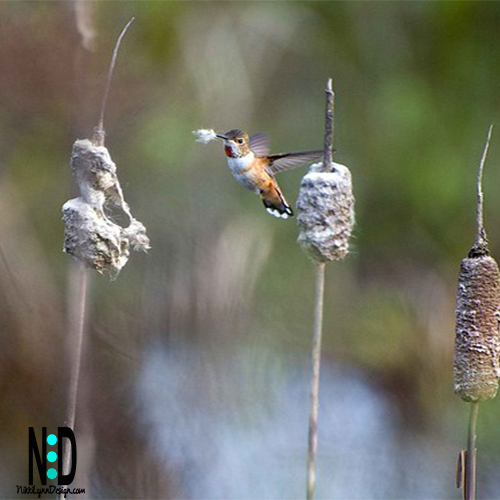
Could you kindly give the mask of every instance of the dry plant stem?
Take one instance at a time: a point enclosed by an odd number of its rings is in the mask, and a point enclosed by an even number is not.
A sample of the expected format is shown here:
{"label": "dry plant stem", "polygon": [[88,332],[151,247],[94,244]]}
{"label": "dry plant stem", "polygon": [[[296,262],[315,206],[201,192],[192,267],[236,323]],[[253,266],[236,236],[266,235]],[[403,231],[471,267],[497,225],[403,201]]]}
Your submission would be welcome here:
{"label": "dry plant stem", "polygon": [[308,436],[307,482],[307,500],[312,500],[314,497],[316,474],[315,476],[315,465],[317,450],[317,441],[319,396],[320,365],[323,315],[324,292],[325,272],[325,263],[316,263],[316,279],[314,301],[313,344],[312,347],[312,376],[310,402],[310,410]]}
{"label": "dry plant stem", "polygon": [[479,406],[479,402],[471,402],[471,408],[468,431],[467,455],[466,468],[466,477],[465,481],[466,493],[465,500],[475,500],[476,498],[477,455],[477,450],[476,446],[477,438],[477,434],[476,430],[477,426],[477,419]]}
{"label": "dry plant stem", "polygon": [[325,91],[327,100],[325,121],[324,158],[324,172],[332,172],[333,150],[334,119],[334,93],[332,89],[332,79],[328,79]]}
{"label": "dry plant stem", "polygon": [[[74,431],[75,427],[76,412],[83,346],[83,341],[85,326],[85,319],[87,304],[87,292],[88,288],[89,272],[82,263],[77,263],[72,277],[75,283],[74,289],[70,298],[70,336],[68,344],[68,358],[71,364],[70,371],[65,425]],[[69,447],[69,440],[66,440],[63,449],[63,474],[68,474],[71,467],[71,455]]]}
{"label": "dry plant stem", "polygon": [[103,97],[99,122],[94,132],[93,143],[97,146],[103,146],[105,137],[104,122],[104,118],[112,77],[116,63],[117,57],[121,42],[128,29],[135,19],[133,16],[124,27],[118,38],[113,51],[112,58],[108,72],[106,85]]}
{"label": "dry plant stem", "polygon": [[478,170],[477,185],[477,208],[476,223],[477,230],[475,244],[476,250],[486,250],[488,246],[486,232],[484,226],[483,199],[484,199],[482,185],[482,181],[485,161],[488,153],[493,127],[493,125],[490,125],[485,145]]}

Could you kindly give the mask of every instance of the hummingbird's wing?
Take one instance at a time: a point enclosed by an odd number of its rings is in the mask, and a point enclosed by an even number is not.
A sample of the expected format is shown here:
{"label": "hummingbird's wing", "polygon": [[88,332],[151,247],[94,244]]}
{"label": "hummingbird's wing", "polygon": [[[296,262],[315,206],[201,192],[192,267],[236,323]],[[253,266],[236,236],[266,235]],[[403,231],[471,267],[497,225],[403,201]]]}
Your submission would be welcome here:
{"label": "hummingbird's wing", "polygon": [[262,133],[257,133],[249,137],[250,147],[256,156],[267,156],[270,150],[269,147],[269,143],[268,139],[266,135]]}
{"label": "hummingbird's wing", "polygon": [[268,157],[270,161],[266,169],[269,174],[273,175],[276,173],[288,170],[293,169],[306,164],[315,162],[323,158],[324,152],[323,150],[316,150],[314,151],[310,151],[286,153],[271,155]]}

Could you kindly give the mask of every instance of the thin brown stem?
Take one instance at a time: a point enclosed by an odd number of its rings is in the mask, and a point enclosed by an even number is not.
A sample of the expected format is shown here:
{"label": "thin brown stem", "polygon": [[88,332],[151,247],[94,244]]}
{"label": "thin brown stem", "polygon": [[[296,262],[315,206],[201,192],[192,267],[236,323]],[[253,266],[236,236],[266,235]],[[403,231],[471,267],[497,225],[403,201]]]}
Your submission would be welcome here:
{"label": "thin brown stem", "polygon": [[99,146],[104,145],[105,134],[104,125],[104,119],[109,91],[118,53],[122,40],[128,29],[135,19],[133,16],[121,31],[114,48],[110,65],[108,72],[106,85],[103,97],[99,122],[94,131],[93,143]]}
{"label": "thin brown stem", "polygon": [[[75,427],[77,402],[83,350],[83,342],[85,327],[85,320],[87,305],[88,277],[88,271],[83,264],[78,263],[75,267],[74,271],[71,276],[74,287],[71,291],[70,301],[69,335],[67,347],[67,358],[70,362],[70,368],[65,425],[74,431]],[[65,440],[63,451],[63,474],[67,475],[71,469],[71,454],[69,446],[69,440]]]}
{"label": "thin brown stem", "polygon": [[476,500],[476,488],[477,466],[477,450],[476,446],[477,438],[477,421],[479,405],[479,402],[473,402],[471,405],[471,409],[469,421],[468,434],[466,468],[465,484],[466,490],[466,494],[465,496],[466,500]]}
{"label": "thin brown stem", "polygon": [[314,314],[313,331],[312,354],[312,376],[310,402],[310,410],[308,436],[307,480],[307,500],[312,500],[314,496],[316,478],[315,469],[315,465],[317,450],[318,415],[319,403],[319,391],[320,369],[321,349],[323,314],[325,272],[325,263],[318,263],[316,269],[316,279],[314,299]]}
{"label": "thin brown stem", "polygon": [[323,172],[330,172],[334,169],[332,168],[333,156],[333,145],[334,123],[334,93],[332,89],[332,79],[328,79],[325,91],[326,93],[326,102],[325,125],[324,154],[324,159]]}
{"label": "thin brown stem", "polygon": [[488,152],[493,129],[493,125],[490,125],[485,145],[483,151],[478,170],[477,179],[477,203],[476,226],[476,235],[474,247],[479,251],[483,250],[487,251],[488,245],[487,235],[485,230],[484,223],[483,198],[484,200],[482,185],[484,166]]}

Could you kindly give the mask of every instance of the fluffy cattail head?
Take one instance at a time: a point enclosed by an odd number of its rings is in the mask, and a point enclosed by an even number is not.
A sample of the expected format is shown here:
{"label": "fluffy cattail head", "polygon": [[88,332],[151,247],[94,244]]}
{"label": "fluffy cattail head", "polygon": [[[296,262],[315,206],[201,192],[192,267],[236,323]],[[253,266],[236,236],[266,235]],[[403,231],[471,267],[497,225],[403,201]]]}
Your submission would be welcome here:
{"label": "fluffy cattail head", "polygon": [[123,228],[100,216],[93,206],[87,203],[80,197],[66,202],[63,207],[63,217],[65,230],[64,247],[64,252],[68,253],[88,267],[92,268],[101,274],[108,275],[114,279],[129,259],[129,240],[122,237]]}
{"label": "fluffy cattail head", "polygon": [[475,255],[472,251],[468,258],[462,260],[458,286],[456,312],[456,328],[454,370],[454,390],[463,399],[467,401],[481,401],[495,397],[498,387],[498,379],[500,375],[500,332],[499,328],[500,312],[500,275],[498,266],[495,260],[489,255]]}
{"label": "fluffy cattail head", "polygon": [[317,163],[312,165],[302,180],[297,202],[298,216],[297,220],[301,231],[298,240],[302,247],[314,261],[325,263],[334,260],[341,260],[346,256],[349,250],[349,241],[355,220],[351,173],[346,166],[336,163],[332,163],[332,172],[324,172],[322,163]]}
{"label": "fluffy cattail head", "polygon": [[[116,172],[116,165],[112,160],[108,151],[104,146],[98,146],[87,140],[78,140],[74,143],[71,159],[71,166],[76,178],[80,192],[80,197],[67,201],[63,207],[63,217],[65,229],[64,251],[100,273],[115,278],[129,259],[130,249],[146,251],[150,246],[144,225],[133,218],[128,205],[125,201]],[[122,210],[129,220],[128,227],[122,227],[106,214],[107,206],[114,206]]]}

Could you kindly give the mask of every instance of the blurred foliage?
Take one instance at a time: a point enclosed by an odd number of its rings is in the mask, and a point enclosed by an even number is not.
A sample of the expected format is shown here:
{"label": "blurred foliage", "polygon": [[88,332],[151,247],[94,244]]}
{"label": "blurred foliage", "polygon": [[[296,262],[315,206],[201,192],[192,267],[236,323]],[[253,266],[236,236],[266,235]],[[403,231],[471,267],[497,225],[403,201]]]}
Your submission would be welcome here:
{"label": "blurred foliage", "polygon": [[[46,360],[62,356],[70,259],[61,253],[63,235],[60,208],[76,191],[68,163],[73,140],[90,136],[97,120],[111,50],[121,28],[132,15],[136,18],[119,55],[106,115],[107,145],[118,167],[124,192],[138,218],[147,225],[153,248],[148,256],[134,255],[118,280],[110,283],[98,276],[93,278],[88,348],[93,372],[86,391],[95,432],[102,437],[109,425],[122,420],[105,442],[111,445],[133,427],[133,412],[123,417],[122,406],[134,406],[131,386],[141,370],[143,348],[155,340],[231,350],[236,346],[309,356],[313,266],[296,246],[297,225],[268,217],[257,198],[236,184],[228,170],[219,144],[195,144],[191,131],[205,126],[223,131],[233,128],[269,133],[274,152],[322,147],[325,81],[332,76],[336,93],[335,130],[336,160],[351,167],[357,201],[357,224],[351,257],[328,268],[324,352],[325,360],[352,366],[365,373],[383,395],[390,398],[405,433],[442,431],[443,441],[459,447],[464,440],[466,406],[454,400],[451,382],[454,295],[460,260],[466,255],[474,238],[476,170],[489,124],[498,120],[500,93],[497,71],[500,66],[500,5],[495,2],[188,2],[136,1],[93,2],[97,40],[95,53],[82,49],[71,2],[0,2],[0,196],[3,221],[0,225],[1,276],[0,317],[3,332],[0,351],[1,444],[17,458],[8,470],[12,477],[24,478],[24,455],[18,451],[26,426],[51,417],[57,426],[61,406],[51,407],[52,390],[64,399],[60,369]],[[500,199],[492,188],[500,183],[500,146],[496,130],[485,171],[486,224],[494,255],[500,255]],[[496,417],[500,404],[496,400],[484,406],[480,444],[499,463]],[[280,175],[279,182],[290,201],[295,201],[303,170]],[[111,461],[122,452],[115,447],[102,459]],[[253,275],[240,272],[246,265]]]}

